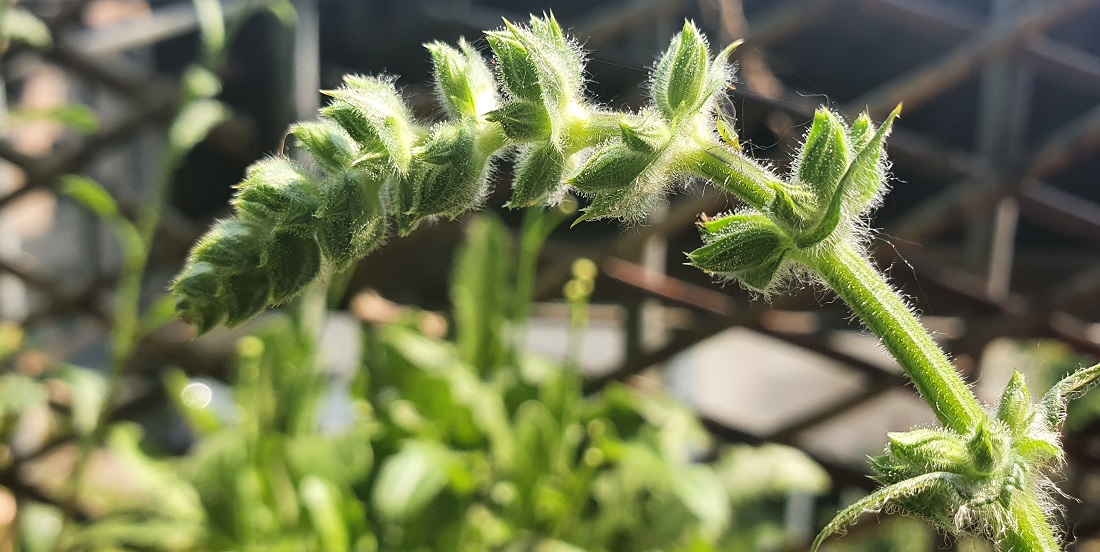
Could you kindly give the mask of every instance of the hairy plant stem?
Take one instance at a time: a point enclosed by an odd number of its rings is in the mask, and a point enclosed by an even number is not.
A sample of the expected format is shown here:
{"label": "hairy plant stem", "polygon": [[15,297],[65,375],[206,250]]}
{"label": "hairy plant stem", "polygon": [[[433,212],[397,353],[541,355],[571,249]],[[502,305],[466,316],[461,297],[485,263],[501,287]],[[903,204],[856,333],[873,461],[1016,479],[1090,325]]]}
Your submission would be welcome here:
{"label": "hairy plant stem", "polygon": [[720,189],[739,198],[760,210],[767,211],[775,197],[775,188],[784,184],[759,165],[742,156],[736,154],[725,147],[717,144],[700,144],[697,150],[691,153],[691,159],[694,164],[693,171],[699,176],[709,180]]}
{"label": "hairy plant stem", "polygon": [[973,431],[985,416],[977,401],[945,355],[893,289],[887,284],[883,275],[853,246],[845,243],[826,242],[811,252],[796,250],[795,258],[819,273],[864,324],[880,338],[887,349],[896,359],[944,426],[964,435]]}
{"label": "hairy plant stem", "polygon": [[1000,538],[999,545],[1004,552],[1058,552],[1062,549],[1034,493],[1025,489],[1013,493],[1010,503],[1010,507],[1016,526],[1006,528],[1006,534]]}

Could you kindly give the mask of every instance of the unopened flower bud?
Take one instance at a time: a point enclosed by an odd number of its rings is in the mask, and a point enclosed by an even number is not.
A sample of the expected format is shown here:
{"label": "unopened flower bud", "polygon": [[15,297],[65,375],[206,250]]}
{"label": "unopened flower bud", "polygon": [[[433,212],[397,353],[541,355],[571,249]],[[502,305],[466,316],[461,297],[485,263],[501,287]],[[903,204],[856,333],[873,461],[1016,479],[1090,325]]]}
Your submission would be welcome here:
{"label": "unopened flower bud", "polygon": [[805,142],[795,170],[798,183],[813,191],[821,204],[831,199],[850,162],[844,126],[834,113],[826,109],[817,109],[814,120]]}
{"label": "unopened flower bud", "polygon": [[433,76],[440,101],[448,113],[453,117],[462,117],[475,118],[495,108],[497,103],[497,88],[491,72],[485,64],[480,54],[469,46],[464,40],[460,40],[458,49],[439,42],[434,42],[427,45],[433,61]]}
{"label": "unopened flower bud", "polygon": [[321,110],[322,115],[338,123],[354,139],[368,148],[380,147],[398,172],[405,172],[412,156],[411,147],[416,138],[416,131],[407,107],[391,81],[379,78],[355,76],[346,76],[342,88],[324,92],[336,101]]}
{"label": "unopened flower bud", "polygon": [[551,142],[543,145],[531,147],[519,154],[515,164],[515,174],[513,182],[513,193],[509,204],[510,208],[527,207],[533,205],[550,194],[562,184],[562,179],[565,169],[566,159],[564,153]]}
{"label": "unopened flower bud", "polygon": [[657,153],[637,151],[623,144],[613,144],[597,150],[566,182],[584,193],[596,193],[629,188],[657,157]]}
{"label": "unopened flower bud", "polygon": [[359,154],[359,147],[345,130],[332,121],[322,119],[317,121],[298,123],[290,127],[289,134],[293,135],[316,163],[327,172],[332,173],[346,170],[352,166]]}
{"label": "unopened flower bud", "polygon": [[1019,372],[1015,372],[1006,386],[1001,397],[997,414],[997,418],[1008,426],[1013,436],[1018,437],[1024,435],[1030,424],[1032,416],[1032,408],[1030,394],[1023,377]]}
{"label": "unopened flower bud", "polygon": [[[758,290],[764,290],[769,286],[791,247],[789,240],[780,228],[766,216],[755,214],[741,214],[724,217],[709,227],[704,227],[704,237],[705,245],[688,254],[691,264],[705,271],[728,277],[736,278],[749,287]],[[711,227],[716,231],[711,233]]]}
{"label": "unopened flower bud", "polygon": [[970,462],[966,446],[957,436],[942,430],[930,429],[917,429],[906,432],[889,434],[890,441],[888,450],[895,460],[903,463],[916,472],[935,470],[962,471]]}
{"label": "unopened flower bud", "polygon": [[283,157],[273,157],[258,162],[249,167],[244,181],[238,185],[239,191],[232,202],[243,218],[272,227],[277,230],[304,236],[312,234],[314,214],[318,206],[315,188],[309,177],[292,161]]}
{"label": "unopened flower bud", "polygon": [[550,136],[552,131],[551,120],[549,115],[542,103],[523,100],[515,100],[487,114],[486,119],[499,124],[507,137],[516,142],[541,141]]}
{"label": "unopened flower bud", "polygon": [[692,23],[686,21],[681,33],[674,38],[671,44],[659,61],[654,74],[653,95],[658,106],[667,119],[671,120],[695,110],[704,101],[709,94],[707,87],[709,63],[709,56],[706,41]]}
{"label": "unopened flower bud", "polygon": [[378,191],[381,184],[377,177],[364,171],[350,171],[340,176],[331,178],[323,182],[320,197],[321,206],[315,217],[316,237],[325,257],[338,267],[345,267],[382,243],[385,232],[385,221]]}

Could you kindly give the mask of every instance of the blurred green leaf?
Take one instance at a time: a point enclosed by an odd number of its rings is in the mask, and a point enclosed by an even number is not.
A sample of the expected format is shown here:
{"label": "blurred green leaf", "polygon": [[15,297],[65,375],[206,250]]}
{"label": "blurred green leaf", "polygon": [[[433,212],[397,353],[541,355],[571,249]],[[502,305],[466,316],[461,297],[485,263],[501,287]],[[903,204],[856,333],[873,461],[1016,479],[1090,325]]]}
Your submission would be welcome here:
{"label": "blurred green leaf", "polygon": [[103,375],[88,369],[72,365],[64,364],[59,372],[59,378],[70,386],[71,398],[71,407],[73,427],[77,434],[81,436],[89,436],[96,430],[106,397],[107,389],[107,383]]}
{"label": "blurred green leaf", "polygon": [[84,105],[76,104],[70,104],[51,108],[39,109],[15,107],[9,111],[7,121],[9,125],[17,125],[41,121],[55,122],[71,128],[82,133],[93,133],[98,127],[98,118],[90,108]]}
{"label": "blurred green leaf", "polygon": [[37,17],[30,12],[20,7],[8,6],[0,19],[0,35],[9,40],[21,42],[38,49],[44,49],[52,46],[52,41],[49,28]]}
{"label": "blurred green leaf", "polygon": [[175,310],[176,306],[175,298],[170,295],[166,294],[155,301],[143,314],[139,325],[140,329],[139,334],[143,336],[155,331],[163,326],[176,320]]}
{"label": "blurred green leaf", "polygon": [[181,88],[185,101],[189,101],[207,98],[212,98],[220,93],[222,89],[222,83],[218,76],[208,69],[199,65],[191,65],[184,71],[181,84]]}
{"label": "blurred green leaf", "polygon": [[13,322],[5,321],[0,321],[0,362],[4,361],[10,356],[18,351],[22,347],[25,335],[21,327]]}
{"label": "blurred green leaf", "polygon": [[205,54],[209,59],[220,55],[226,45],[226,28],[224,15],[220,0],[193,0],[193,5],[196,13],[200,35]]}
{"label": "blurred green leaf", "polygon": [[62,192],[102,219],[114,221],[120,217],[118,206],[111,194],[99,183],[85,176],[69,174],[62,177],[61,186]]}
{"label": "blurred green leaf", "polygon": [[28,501],[21,505],[18,518],[20,526],[21,552],[51,552],[57,549],[57,544],[63,524],[63,515],[59,508]]}
{"label": "blurred green leaf", "polygon": [[439,443],[420,440],[406,441],[399,452],[384,460],[374,487],[372,500],[381,515],[390,520],[399,521],[421,514],[426,506],[447,487],[449,467],[455,462],[454,454]]}
{"label": "blurred green leaf", "polygon": [[339,491],[329,482],[319,477],[311,475],[303,478],[299,486],[299,495],[307,511],[313,527],[317,531],[321,544],[320,550],[324,552],[345,552],[349,550],[349,541],[347,527],[343,520],[340,505]]}
{"label": "blurred green leaf", "polygon": [[276,17],[283,26],[292,27],[297,23],[297,12],[293,4],[290,0],[274,0],[266,3],[266,9]]}
{"label": "blurred green leaf", "polygon": [[455,328],[455,339],[462,357],[484,375],[492,373],[498,369],[506,349],[504,329],[509,313],[511,290],[507,284],[512,268],[512,252],[508,231],[498,219],[484,215],[470,222],[466,241],[459,252],[452,281],[451,298],[454,310]]}
{"label": "blurred green leaf", "polygon": [[19,414],[22,410],[32,406],[45,403],[47,399],[46,389],[42,384],[29,377],[14,373],[0,374],[0,417],[7,414]]}
{"label": "blurred green leaf", "polygon": [[231,112],[225,105],[217,101],[209,99],[197,99],[186,104],[173,121],[168,132],[168,158],[174,163],[183,158],[217,126],[230,118]]}

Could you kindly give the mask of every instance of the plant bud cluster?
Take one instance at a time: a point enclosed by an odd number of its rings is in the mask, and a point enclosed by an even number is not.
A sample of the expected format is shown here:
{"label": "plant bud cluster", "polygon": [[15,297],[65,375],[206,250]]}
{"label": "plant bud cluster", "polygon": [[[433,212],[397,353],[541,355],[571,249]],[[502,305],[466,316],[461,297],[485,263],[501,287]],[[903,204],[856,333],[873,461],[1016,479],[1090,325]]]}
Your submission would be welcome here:
{"label": "plant bud cluster", "polygon": [[496,74],[477,51],[464,42],[455,47],[439,43],[427,44],[434,65],[434,82],[446,119],[429,125],[415,121],[391,79],[348,75],[341,88],[326,92],[332,99],[316,121],[296,124],[288,132],[311,160],[300,163],[279,155],[251,166],[234,199],[235,216],[216,225],[192,251],[187,266],[173,285],[179,314],[204,332],[221,323],[234,326],[270,306],[289,301],[320,274],[324,266],[346,267],[383,242],[391,226],[404,236],[425,220],[437,217],[454,218],[479,205],[485,196],[494,158],[510,151],[516,156],[511,207],[553,204],[571,190],[591,200],[581,220],[608,218],[638,220],[677,183],[695,174],[701,149],[726,146],[713,135],[715,98],[732,76],[726,60],[732,47],[711,58],[705,38],[688,22],[656,65],[650,87],[653,104],[635,113],[617,113],[598,107],[584,96],[584,58],[575,41],[565,35],[552,15],[534,18],[525,26],[505,22],[504,28],[486,33],[495,58]]}

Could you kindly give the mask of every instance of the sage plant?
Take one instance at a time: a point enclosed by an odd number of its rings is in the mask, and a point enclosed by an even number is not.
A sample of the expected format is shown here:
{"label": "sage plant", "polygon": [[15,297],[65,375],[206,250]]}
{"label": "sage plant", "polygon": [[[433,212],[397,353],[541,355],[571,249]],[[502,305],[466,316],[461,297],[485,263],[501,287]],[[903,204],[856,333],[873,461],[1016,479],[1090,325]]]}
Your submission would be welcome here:
{"label": "sage plant", "polygon": [[1057,435],[1067,400],[1084,391],[1100,374],[1100,364],[1069,376],[1035,404],[1020,374],[1011,379],[998,406],[981,406],[908,306],[867,258],[867,218],[886,190],[885,140],[901,106],[877,126],[865,113],[849,124],[827,109],[818,109],[789,175],[779,175],[743,153],[732,130],[717,111],[717,101],[734,75],[728,60],[733,44],[712,57],[704,36],[688,21],[653,68],[649,85],[650,104],[633,113],[608,110],[585,97],[584,55],[550,14],[485,34],[496,61],[494,71],[470,45],[429,44],[436,89],[447,119],[432,124],[414,120],[390,77],[347,76],[317,121],[295,124],[289,131],[312,161],[302,164],[280,154],[253,164],[234,199],[235,215],[218,223],[192,250],[187,266],[173,284],[179,316],[204,332],[221,323],[235,326],[270,306],[292,300],[327,267],[345,267],[380,245],[391,234],[406,235],[427,219],[456,217],[483,204],[495,163],[509,155],[515,163],[511,208],[553,204],[570,192],[589,201],[578,221],[610,218],[640,221],[656,202],[692,181],[706,181],[742,201],[744,208],[701,222],[702,246],[686,255],[690,263],[720,280],[734,282],[766,296],[797,281],[824,283],[834,290],[893,355],[943,426],[890,435],[886,452],[870,461],[882,488],[841,512],[818,537],[815,547],[867,511],[887,510],[920,517],[949,534],[979,534],[1007,551],[1054,551],[1060,549],[1049,476],[1064,461]]}

